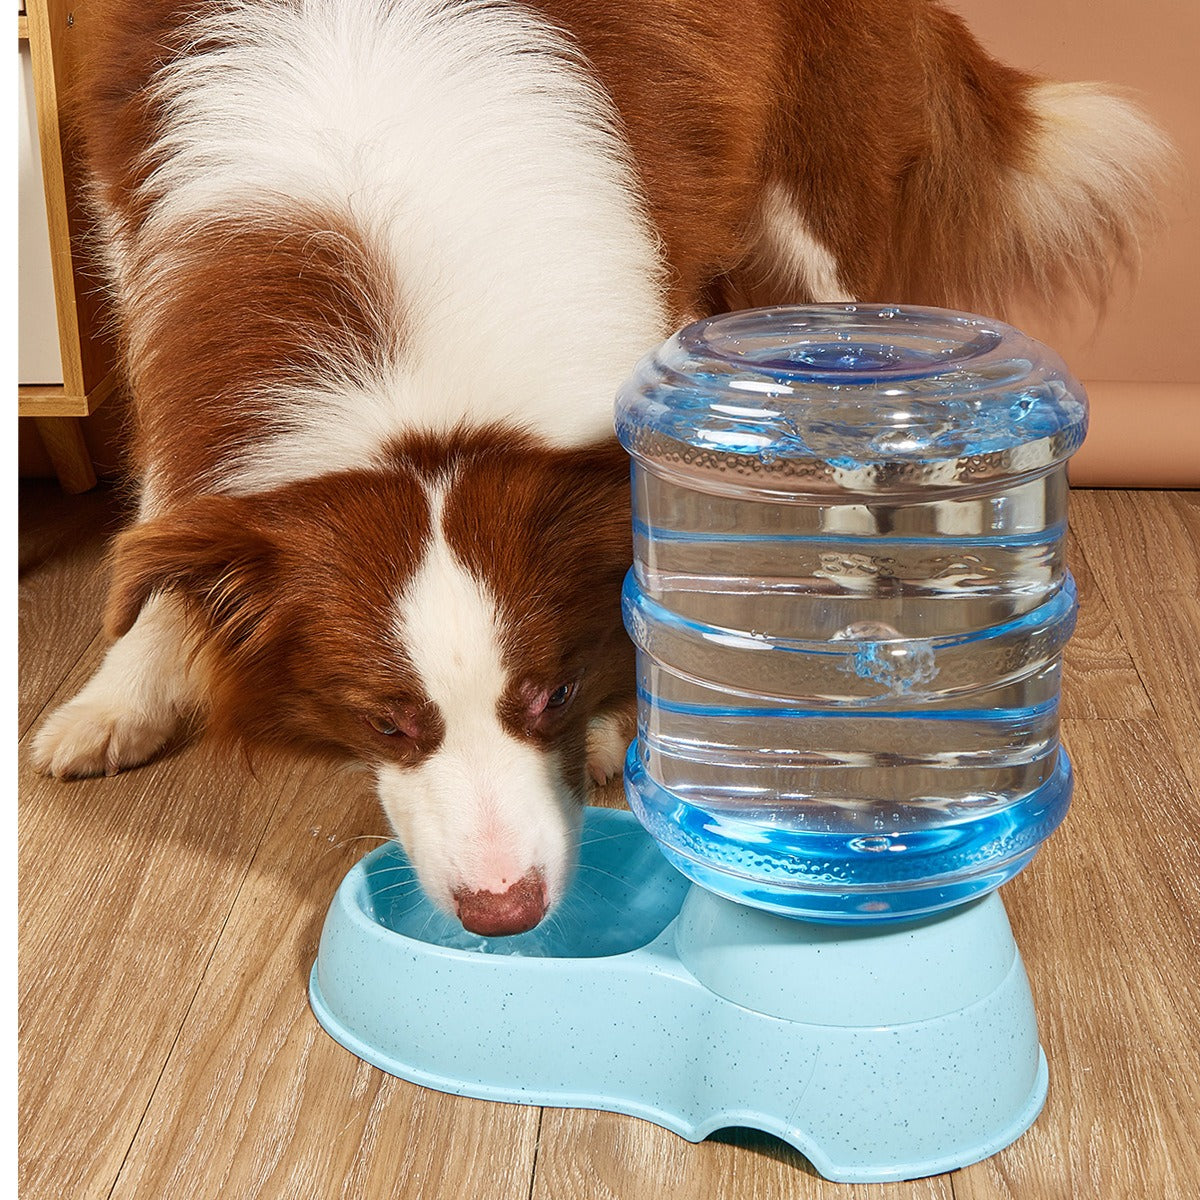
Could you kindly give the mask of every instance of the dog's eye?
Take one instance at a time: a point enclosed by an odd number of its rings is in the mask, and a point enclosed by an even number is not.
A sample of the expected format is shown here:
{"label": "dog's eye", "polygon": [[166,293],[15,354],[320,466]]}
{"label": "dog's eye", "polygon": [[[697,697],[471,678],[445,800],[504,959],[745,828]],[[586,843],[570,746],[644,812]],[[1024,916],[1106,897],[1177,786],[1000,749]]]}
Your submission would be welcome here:
{"label": "dog's eye", "polygon": [[540,688],[532,681],[525,685],[523,698],[526,706],[526,720],[532,729],[556,716],[570,703],[577,689],[578,679],[573,679],[552,689]]}
{"label": "dog's eye", "polygon": [[380,734],[389,737],[398,735],[400,730],[391,717],[373,713],[365,718],[374,730]]}

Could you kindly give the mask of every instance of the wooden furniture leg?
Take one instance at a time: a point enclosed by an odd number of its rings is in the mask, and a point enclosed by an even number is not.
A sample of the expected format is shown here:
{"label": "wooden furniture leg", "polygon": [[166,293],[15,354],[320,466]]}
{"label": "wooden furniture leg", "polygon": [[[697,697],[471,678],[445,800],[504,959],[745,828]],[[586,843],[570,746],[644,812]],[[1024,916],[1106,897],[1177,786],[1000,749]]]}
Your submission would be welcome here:
{"label": "wooden furniture leg", "polygon": [[84,440],[79,419],[70,417],[35,417],[36,426],[63,490],[72,494],[84,492],[95,486],[97,481],[90,455]]}

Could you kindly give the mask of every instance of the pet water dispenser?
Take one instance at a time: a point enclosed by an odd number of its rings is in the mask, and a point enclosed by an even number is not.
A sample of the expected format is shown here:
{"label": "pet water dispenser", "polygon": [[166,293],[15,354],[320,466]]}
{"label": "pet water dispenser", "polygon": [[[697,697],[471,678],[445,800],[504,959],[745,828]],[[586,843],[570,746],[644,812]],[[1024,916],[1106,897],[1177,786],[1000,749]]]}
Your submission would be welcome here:
{"label": "pet water dispenser", "polygon": [[933,309],[852,305],[768,309],[724,315],[688,327],[643,361],[618,398],[617,431],[633,460],[634,563],[622,595],[626,624],[638,652],[639,730],[625,766],[630,813],[588,808],[578,877],[558,911],[529,934],[488,940],[467,933],[423,899],[398,846],[373,851],[348,874],[328,913],[309,993],[318,1019],[341,1044],[388,1072],[444,1091],[498,1100],[612,1110],[652,1120],[694,1141],[728,1125],[761,1128],[796,1146],[829,1179],[873,1182],[934,1174],[978,1161],[1015,1140],[1039,1114],[1048,1084],[1027,978],[996,888],[1022,869],[1067,812],[1072,770],[1057,735],[1061,653],[1075,621],[1075,589],[1065,565],[1066,463],[1086,433],[1085,393],[1054,354],[1000,322]]}

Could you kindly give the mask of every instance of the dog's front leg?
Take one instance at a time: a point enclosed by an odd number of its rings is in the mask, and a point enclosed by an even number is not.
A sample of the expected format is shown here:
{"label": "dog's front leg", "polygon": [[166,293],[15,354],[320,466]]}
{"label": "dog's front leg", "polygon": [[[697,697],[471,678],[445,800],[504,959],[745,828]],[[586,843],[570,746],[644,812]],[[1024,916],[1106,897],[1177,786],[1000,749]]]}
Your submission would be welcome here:
{"label": "dog's front leg", "polygon": [[199,708],[202,695],[197,665],[190,656],[182,602],[167,593],[150,598],[130,630],[110,647],[98,671],[74,699],[57,709],[43,724],[33,741],[31,758],[37,770],[61,778],[108,775],[148,761],[165,746],[187,716]]}
{"label": "dog's front leg", "polygon": [[603,787],[622,772],[628,748],[637,731],[635,703],[628,702],[598,714],[589,725],[587,739],[587,757],[588,773],[593,786]]}

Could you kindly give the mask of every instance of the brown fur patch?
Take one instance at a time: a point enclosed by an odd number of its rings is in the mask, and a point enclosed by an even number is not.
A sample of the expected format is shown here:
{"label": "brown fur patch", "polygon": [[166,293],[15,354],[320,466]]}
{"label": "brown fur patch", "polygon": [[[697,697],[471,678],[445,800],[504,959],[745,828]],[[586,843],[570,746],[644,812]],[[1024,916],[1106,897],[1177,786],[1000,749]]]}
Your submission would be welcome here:
{"label": "brown fur patch", "polygon": [[159,103],[148,84],[158,70],[187,49],[186,21],[205,6],[197,0],[96,0],[90,6],[91,38],[87,53],[79,56],[79,76],[69,83],[64,99],[64,117],[73,150],[84,159],[100,201],[133,225],[141,222],[151,198],[142,187],[161,160],[155,148],[162,117]]}
{"label": "brown fur patch", "polygon": [[[1039,80],[991,59],[958,16],[930,0],[745,0],[733,21],[726,0],[655,0],[599,5],[580,0],[536,0],[535,6],[574,35],[618,107],[670,265],[672,311],[681,320],[721,309],[819,300],[758,255],[761,195],[771,183],[782,183],[813,237],[833,255],[844,289],[859,299],[1000,311],[1031,288],[1044,299],[1079,290],[1098,304],[1109,281],[1109,259],[1124,257],[1154,220],[1154,192],[1164,172],[1164,147],[1148,121],[1139,135],[1122,139],[1139,161],[1126,165],[1118,196],[1053,194],[1054,162],[1035,164],[1041,118],[1031,98]],[[1051,206],[1062,207],[1061,229],[1080,230],[1056,245],[1013,195],[1013,172],[1029,173]],[[1093,146],[1078,138],[1084,155],[1099,154],[1104,130],[1096,130]]]}
{"label": "brown fur patch", "polygon": [[[470,572],[486,582],[498,602],[505,633],[504,653],[511,689],[502,704],[501,721],[516,735],[561,743],[567,730],[581,754],[587,718],[634,699],[633,648],[624,633],[620,609],[621,582],[632,559],[628,458],[615,440],[600,446],[564,451],[506,446],[478,456],[461,467],[446,502],[444,525],[448,544]],[[543,722],[532,728],[525,719],[528,688],[549,690],[578,678],[578,692],[561,715],[548,711]]]}
{"label": "brown fur patch", "polygon": [[342,378],[350,383],[396,356],[403,334],[403,311],[387,267],[352,228],[328,215],[298,211],[252,217],[231,215],[172,236],[173,245],[152,245],[145,251],[146,270],[155,270],[154,283],[133,297],[127,317],[130,374],[136,401],[138,461],[155,465],[156,481],[165,497],[186,495],[203,487],[234,454],[272,432],[272,406],[259,398],[277,389]]}
{"label": "brown fur patch", "polygon": [[669,270],[669,307],[677,323],[722,309],[721,279],[746,257],[763,174],[777,133],[780,78],[790,40],[780,18],[780,6],[770,0],[745,0],[732,20],[727,0],[631,0],[603,5],[582,0],[534,0],[531,5],[574,38],[617,107],[645,192],[650,215],[662,239]]}
{"label": "brown fur patch", "polygon": [[[395,598],[415,570],[430,532],[423,489],[408,471],[347,472],[291,485],[256,497],[203,496],[121,535],[114,547],[114,578],[109,613],[110,631],[118,635],[130,626],[142,603],[155,591],[171,590],[184,601],[192,623],[192,640],[209,676],[212,725],[216,732],[264,744],[304,749],[368,761],[408,761],[435,748],[442,735],[441,721],[392,633]],[[416,727],[416,739],[389,739],[369,726],[371,715],[391,715]]]}

